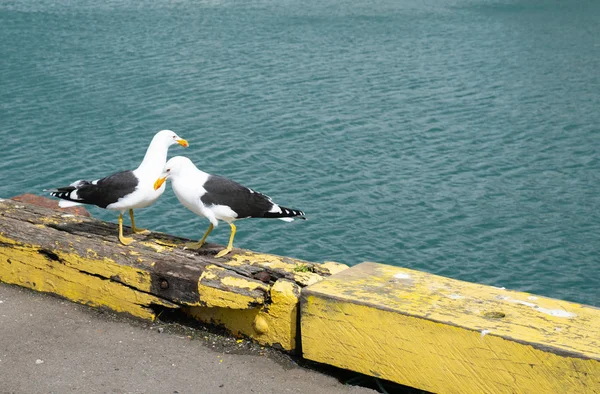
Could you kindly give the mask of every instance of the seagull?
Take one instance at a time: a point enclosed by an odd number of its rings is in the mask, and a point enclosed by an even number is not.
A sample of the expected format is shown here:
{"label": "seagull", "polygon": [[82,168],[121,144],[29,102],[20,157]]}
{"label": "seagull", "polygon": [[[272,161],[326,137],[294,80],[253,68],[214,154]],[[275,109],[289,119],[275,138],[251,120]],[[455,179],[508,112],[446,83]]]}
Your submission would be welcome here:
{"label": "seagull", "polygon": [[167,179],[171,180],[173,190],[180,203],[197,215],[206,217],[210,222],[209,226],[203,237],[196,243],[187,243],[185,248],[196,249],[201,248],[210,232],[218,225],[218,220],[223,220],[232,227],[228,246],[217,254],[216,257],[222,257],[232,251],[236,227],[233,222],[245,218],[275,218],[290,222],[295,218],[306,219],[304,212],[279,206],[269,197],[253,190],[225,177],[209,174],[198,169],[188,157],[177,156],[170,159],[166,164],[163,172],[153,185],[155,189],[161,188]]}
{"label": "seagull", "polygon": [[124,246],[133,243],[133,238],[123,237],[123,213],[129,210],[133,233],[149,234],[149,231],[135,226],[133,209],[145,208],[155,202],[165,191],[165,187],[155,189],[152,184],[161,173],[166,162],[168,150],[171,145],[178,144],[184,147],[189,147],[188,142],[170,130],[162,130],[155,134],[140,165],[134,170],[121,171],[111,175],[91,182],[86,180],[78,180],[65,187],[43,190],[60,199],[59,206],[66,207],[84,204],[90,204],[106,209],[120,212],[118,219],[119,227],[119,240]]}

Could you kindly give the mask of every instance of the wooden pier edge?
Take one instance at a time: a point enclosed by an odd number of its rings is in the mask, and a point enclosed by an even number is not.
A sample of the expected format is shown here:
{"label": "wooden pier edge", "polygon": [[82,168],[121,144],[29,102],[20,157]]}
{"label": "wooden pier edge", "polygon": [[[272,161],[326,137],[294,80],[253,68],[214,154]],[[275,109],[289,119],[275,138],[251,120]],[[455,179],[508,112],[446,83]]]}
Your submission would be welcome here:
{"label": "wooden pier edge", "polygon": [[[348,267],[332,262],[318,264],[290,258],[236,249],[223,258],[214,258],[222,246],[207,243],[200,251],[185,250],[182,245],[189,240],[158,233],[147,235],[133,235],[136,241],[127,247],[118,242],[116,224],[104,222],[93,218],[39,206],[52,206],[48,199],[39,198],[0,199],[0,281],[62,296],[72,301],[96,307],[103,307],[140,318],[153,320],[165,308],[177,309],[205,323],[221,325],[236,335],[246,336],[260,343],[289,351],[295,351],[297,339],[298,311],[300,289]],[[38,206],[23,201],[34,201]]]}
{"label": "wooden pier edge", "polygon": [[593,307],[495,287],[465,282],[409,269],[373,263],[361,263],[302,290],[301,309],[301,339],[304,358],[358,372],[436,393],[600,393],[600,310]]}
{"label": "wooden pier edge", "polygon": [[263,344],[294,352],[300,342],[304,358],[425,390],[442,393],[600,393],[600,310],[593,307],[499,288],[460,281],[408,269],[373,263],[363,263],[353,267],[331,262],[321,264],[238,249],[223,258],[213,257],[223,246],[208,244],[199,251],[183,250],[182,245],[186,240],[164,234],[134,235],[136,242],[127,247],[118,243],[115,224],[17,201],[0,199],[0,281],[56,294],[79,303],[106,308],[144,319],[154,319],[165,308],[177,309],[202,322],[220,325],[237,335],[242,335]]}

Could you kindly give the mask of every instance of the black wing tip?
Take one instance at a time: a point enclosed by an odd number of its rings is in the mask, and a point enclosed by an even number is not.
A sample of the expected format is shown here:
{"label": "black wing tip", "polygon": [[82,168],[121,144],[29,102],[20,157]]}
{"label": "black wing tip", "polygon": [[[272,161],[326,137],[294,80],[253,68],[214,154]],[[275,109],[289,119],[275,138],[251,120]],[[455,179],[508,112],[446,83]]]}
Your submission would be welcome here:
{"label": "black wing tip", "polygon": [[305,214],[303,211],[280,206],[279,208],[281,209],[281,213],[277,214],[281,217],[285,217],[302,218],[304,219]]}
{"label": "black wing tip", "polygon": [[[59,199],[71,200],[69,197],[69,192],[53,191],[54,192],[50,192],[50,195],[54,197],[61,198]],[[73,199],[72,201],[74,201]]]}
{"label": "black wing tip", "polygon": [[307,218],[305,216],[305,212],[303,211],[298,210],[294,210],[294,211],[297,215],[294,216],[297,217],[299,219],[307,220]]}
{"label": "black wing tip", "polygon": [[279,212],[267,212],[261,217],[270,218],[291,218],[307,220],[303,211],[292,209],[286,207],[278,206],[282,210]]}

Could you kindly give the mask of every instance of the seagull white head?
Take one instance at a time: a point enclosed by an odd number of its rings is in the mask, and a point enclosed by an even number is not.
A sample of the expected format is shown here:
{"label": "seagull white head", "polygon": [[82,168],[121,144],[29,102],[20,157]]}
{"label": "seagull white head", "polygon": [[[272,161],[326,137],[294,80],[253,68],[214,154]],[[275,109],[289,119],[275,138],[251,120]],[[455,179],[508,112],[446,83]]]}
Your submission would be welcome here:
{"label": "seagull white head", "polygon": [[169,146],[173,145],[177,143],[184,147],[188,147],[189,146],[188,142],[184,139],[180,137],[174,132],[170,130],[161,130],[154,136],[153,141],[159,141]]}
{"label": "seagull white head", "polygon": [[154,189],[156,190],[161,187],[164,182],[169,178],[173,176],[177,176],[184,172],[187,169],[191,168],[195,168],[195,166],[189,158],[181,156],[176,156],[168,160],[161,175],[154,184]]}

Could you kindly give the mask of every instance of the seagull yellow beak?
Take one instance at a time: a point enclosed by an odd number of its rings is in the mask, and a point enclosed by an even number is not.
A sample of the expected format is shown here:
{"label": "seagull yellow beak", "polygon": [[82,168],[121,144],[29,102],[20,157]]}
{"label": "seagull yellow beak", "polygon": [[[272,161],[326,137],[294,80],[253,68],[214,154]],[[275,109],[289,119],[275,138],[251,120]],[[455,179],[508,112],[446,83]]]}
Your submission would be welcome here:
{"label": "seagull yellow beak", "polygon": [[185,147],[188,147],[189,146],[188,142],[184,139],[181,139],[181,138],[177,140],[177,144],[178,142],[181,146]]}
{"label": "seagull yellow beak", "polygon": [[154,190],[156,190],[160,188],[166,180],[166,177],[160,177],[162,178],[158,178],[154,184]]}

